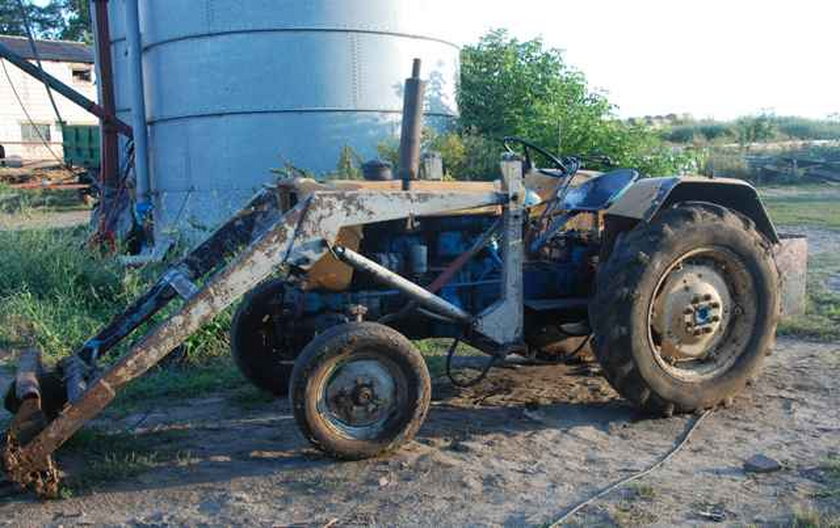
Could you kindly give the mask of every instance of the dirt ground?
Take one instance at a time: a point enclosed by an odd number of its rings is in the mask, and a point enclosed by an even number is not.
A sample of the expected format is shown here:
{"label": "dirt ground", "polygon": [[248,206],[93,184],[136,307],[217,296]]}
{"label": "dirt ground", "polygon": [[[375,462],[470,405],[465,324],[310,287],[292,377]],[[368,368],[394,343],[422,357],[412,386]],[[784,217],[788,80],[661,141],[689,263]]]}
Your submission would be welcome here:
{"label": "dirt ground", "polygon": [[[456,395],[443,386],[416,441],[390,457],[360,462],[335,462],[310,449],[296,430],[286,401],[244,406],[230,395],[177,402],[121,417],[113,416],[97,421],[96,426],[114,432],[131,431],[156,449],[179,452],[173,460],[131,478],[117,478],[66,500],[39,502],[29,497],[10,497],[0,504],[0,526],[233,526],[465,525],[528,526],[547,524],[568,507],[611,482],[649,465],[671,447],[691,418],[643,419],[611,390],[600,376],[581,373],[569,365],[499,369],[480,386]],[[840,513],[840,497],[825,497],[826,459],[840,455],[840,410],[838,406],[840,346],[781,339],[769,360],[764,375],[729,408],[716,411],[703,422],[686,448],[663,468],[578,514],[573,523],[630,526],[706,525],[716,518],[729,525],[790,523],[792,512],[818,510]],[[743,461],[759,452],[780,460],[784,469],[770,474],[748,474],[742,468]],[[81,452],[72,451],[60,458],[70,473],[84,465]]]}
{"label": "dirt ground", "polygon": [[[645,419],[618,396],[592,367],[554,365],[497,369],[479,386],[459,393],[443,382],[436,383],[433,407],[416,440],[390,457],[358,462],[336,462],[311,449],[297,431],[287,402],[244,397],[241,388],[204,398],[163,402],[139,402],[130,413],[111,411],[87,429],[87,440],[60,451],[59,459],[71,482],[75,474],[93,474],[83,454],[96,451],[98,441],[117,449],[122,442],[129,455],[104,468],[111,471],[75,488],[66,499],[44,502],[20,494],[0,499],[0,526],[398,526],[543,526],[608,484],[644,468],[667,453],[694,418]],[[826,520],[840,518],[840,344],[780,338],[762,376],[727,408],[715,411],[703,421],[684,449],[666,465],[633,484],[616,491],[576,515],[568,525],[631,526],[793,526],[820,513]],[[840,250],[840,233],[808,227],[812,252]],[[782,469],[762,475],[745,471],[742,464],[757,453],[779,460]],[[11,357],[0,372],[0,391],[9,382]]]}
{"label": "dirt ground", "polygon": [[39,212],[26,216],[0,214],[0,230],[31,229],[65,227],[73,227],[90,223],[91,212],[88,210],[78,210],[76,211]]}

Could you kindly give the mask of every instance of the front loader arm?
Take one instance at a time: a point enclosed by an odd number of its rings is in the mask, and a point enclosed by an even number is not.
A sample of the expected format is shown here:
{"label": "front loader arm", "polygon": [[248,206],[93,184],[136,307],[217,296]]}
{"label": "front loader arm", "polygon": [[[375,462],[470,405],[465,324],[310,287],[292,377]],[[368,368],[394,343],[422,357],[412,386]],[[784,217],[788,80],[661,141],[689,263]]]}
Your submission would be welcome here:
{"label": "front loader arm", "polygon": [[[305,272],[323,256],[344,227],[508,203],[509,194],[493,192],[441,192],[363,191],[317,191],[280,216],[277,210],[277,221],[254,234],[252,240],[228,263],[199,287],[193,282],[219,266],[226,253],[204,243],[165,274],[152,290],[158,289],[161,299],[153,296],[133,305],[109,325],[120,337],[109,341],[112,346],[154,313],[168,303],[174,290],[185,299],[180,309],[141,338],[116,364],[90,383],[75,397],[71,397],[56,418],[33,436],[29,430],[24,435],[21,427],[32,424],[31,415],[17,414],[7,435],[3,456],[4,470],[12,480],[23,486],[33,486],[43,495],[56,494],[58,481],[51,454],[87,422],[104,409],[124,385],[146,372],[204,324],[278,269],[286,265]],[[40,412],[39,392],[29,392],[20,408]],[[181,274],[170,290],[160,286],[174,271]],[[219,235],[225,232],[224,226],[208,239],[221,243],[229,239]],[[260,201],[269,216],[277,202]],[[197,262],[197,252],[205,255]],[[32,439],[21,445],[23,437]],[[131,324],[120,322],[129,319]]]}

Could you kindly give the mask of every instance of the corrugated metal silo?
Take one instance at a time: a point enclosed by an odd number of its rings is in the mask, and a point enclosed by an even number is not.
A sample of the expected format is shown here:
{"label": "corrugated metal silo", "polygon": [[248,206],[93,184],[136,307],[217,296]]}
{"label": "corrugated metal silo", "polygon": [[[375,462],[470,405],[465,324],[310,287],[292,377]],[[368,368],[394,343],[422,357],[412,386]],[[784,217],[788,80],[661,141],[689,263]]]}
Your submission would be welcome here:
{"label": "corrugated metal silo", "polygon": [[[365,158],[375,155],[375,145],[387,136],[398,135],[404,81],[414,57],[423,58],[424,76],[430,81],[427,93],[427,123],[443,126],[456,115],[455,89],[458,67],[458,47],[434,36],[435,2],[417,0],[139,0],[147,122],[150,136],[151,186],[158,232],[189,226],[211,227],[241,205],[262,184],[275,179],[270,170],[287,162],[318,173],[334,170],[342,146],[349,145]],[[125,119],[129,111],[123,21],[124,0],[110,0],[118,109]]]}
{"label": "corrugated metal silo", "polygon": [[[109,0],[109,27],[111,39],[112,64],[114,80],[114,93],[117,113],[117,117],[126,123],[131,123],[130,89],[128,71],[129,64],[128,59],[128,49],[126,40],[125,19],[126,0]],[[125,139],[121,136],[123,148]]]}

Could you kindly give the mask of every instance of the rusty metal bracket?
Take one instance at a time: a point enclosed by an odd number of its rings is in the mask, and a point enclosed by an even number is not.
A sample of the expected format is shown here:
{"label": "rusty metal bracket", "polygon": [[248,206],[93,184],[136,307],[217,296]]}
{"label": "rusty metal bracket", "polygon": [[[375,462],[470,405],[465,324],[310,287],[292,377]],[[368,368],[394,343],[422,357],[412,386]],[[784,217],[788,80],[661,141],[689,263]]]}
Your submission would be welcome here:
{"label": "rusty metal bracket", "polygon": [[161,279],[172,287],[182,299],[187,300],[193,297],[198,293],[199,289],[187,276],[184,271],[178,268],[168,270]]}

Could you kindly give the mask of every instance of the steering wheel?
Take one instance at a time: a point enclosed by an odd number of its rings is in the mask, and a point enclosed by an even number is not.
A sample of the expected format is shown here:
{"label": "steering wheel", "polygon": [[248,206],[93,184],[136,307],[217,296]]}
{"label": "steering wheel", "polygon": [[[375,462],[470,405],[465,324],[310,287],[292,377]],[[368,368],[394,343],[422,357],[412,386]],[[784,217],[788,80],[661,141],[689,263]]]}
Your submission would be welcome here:
{"label": "steering wheel", "polygon": [[573,157],[567,157],[559,158],[542,148],[520,137],[508,136],[503,138],[503,144],[506,150],[511,153],[516,153],[511,146],[516,143],[522,145],[525,159],[526,168],[530,168],[534,166],[530,152],[532,150],[540,154],[553,163],[557,170],[553,170],[537,168],[538,172],[547,176],[555,178],[564,178],[577,172],[580,166],[580,161]]}

